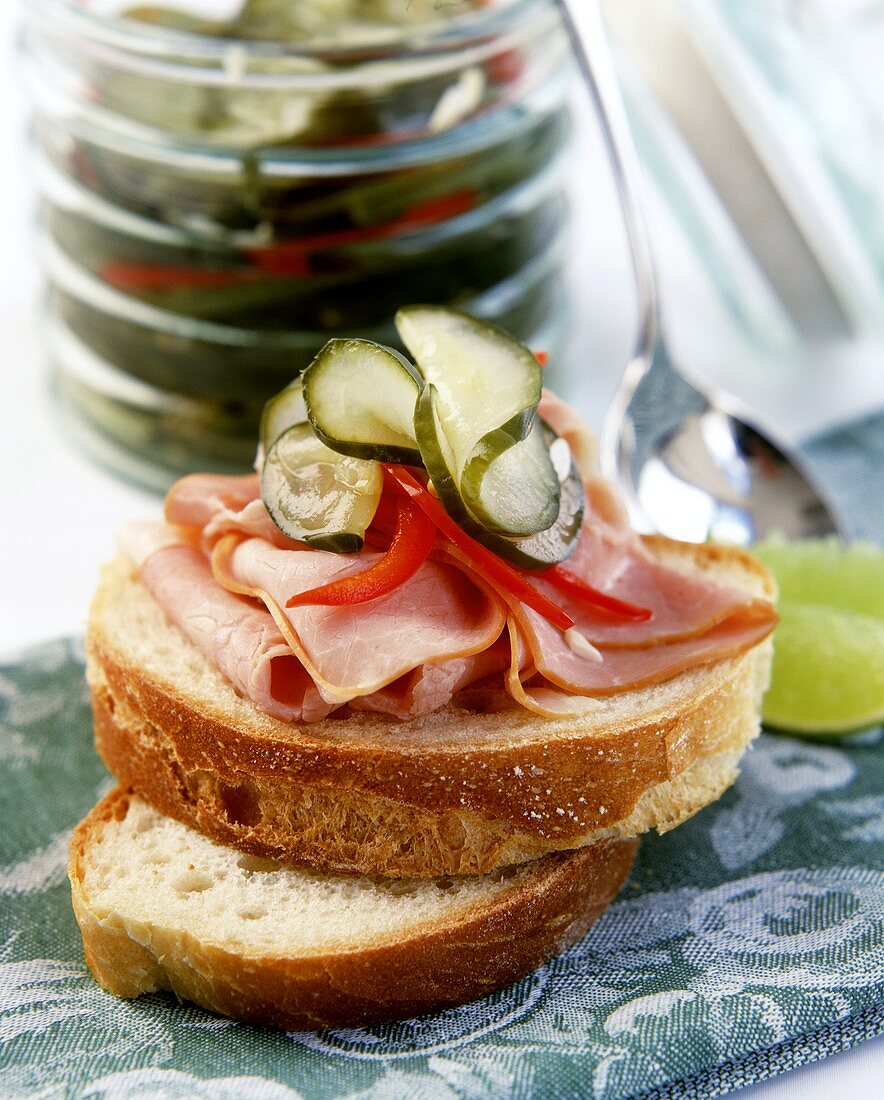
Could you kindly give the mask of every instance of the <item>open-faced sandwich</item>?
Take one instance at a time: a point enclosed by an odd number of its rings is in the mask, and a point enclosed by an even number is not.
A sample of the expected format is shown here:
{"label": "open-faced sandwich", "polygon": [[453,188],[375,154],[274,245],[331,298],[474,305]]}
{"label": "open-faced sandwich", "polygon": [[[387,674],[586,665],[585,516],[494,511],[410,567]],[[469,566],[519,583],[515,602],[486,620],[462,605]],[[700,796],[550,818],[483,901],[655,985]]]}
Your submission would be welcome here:
{"label": "open-faced sandwich", "polygon": [[120,556],[106,567],[91,612],[87,647],[98,751],[122,785],[81,824],[72,843],[71,881],[89,963],[101,984],[125,997],[162,987],[223,1013],[293,1027],[366,1023],[465,1001],[513,980],[583,934],[625,879],[639,833],[674,826],[713,800],[733,781],[741,753],[756,734],[775,621],[770,575],[743,550],[636,535],[614,490],[595,473],[593,440],[574,411],[542,388],[539,358],[503,332],[450,309],[411,306],[397,316],[398,331],[412,359],[366,340],[335,340],[265,410],[254,477],[187,476],[167,494],[164,523],[140,523],[122,532]]}

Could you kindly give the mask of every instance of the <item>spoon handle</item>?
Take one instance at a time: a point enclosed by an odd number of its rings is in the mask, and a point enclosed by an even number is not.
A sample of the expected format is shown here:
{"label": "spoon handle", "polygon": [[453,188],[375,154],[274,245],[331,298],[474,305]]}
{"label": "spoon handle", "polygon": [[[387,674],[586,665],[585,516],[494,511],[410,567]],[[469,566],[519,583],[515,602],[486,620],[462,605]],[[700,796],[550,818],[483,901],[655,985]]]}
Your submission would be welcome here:
{"label": "spoon handle", "polygon": [[637,291],[640,324],[636,359],[648,357],[660,334],[659,298],[656,269],[647,225],[640,196],[641,170],[606,35],[598,0],[555,0],[570,38],[578,65],[595,103],[601,131],[611,165],[626,230]]}

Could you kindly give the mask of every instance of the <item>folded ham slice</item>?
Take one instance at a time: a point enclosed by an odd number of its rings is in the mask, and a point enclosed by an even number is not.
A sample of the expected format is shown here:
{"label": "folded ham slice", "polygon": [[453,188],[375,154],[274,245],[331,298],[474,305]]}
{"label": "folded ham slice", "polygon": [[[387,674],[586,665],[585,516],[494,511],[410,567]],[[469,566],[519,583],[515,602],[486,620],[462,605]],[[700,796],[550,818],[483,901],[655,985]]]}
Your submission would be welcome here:
{"label": "folded ham slice", "polygon": [[[539,574],[532,581],[535,587],[557,603],[573,618],[578,628],[598,648],[643,648],[662,645],[684,638],[695,638],[735,615],[771,620],[771,603],[693,573],[686,574],[665,565],[652,556],[638,537],[631,532],[625,534],[590,516],[583,526],[575,549],[563,567],[596,589],[652,611],[650,619],[639,621],[618,619],[602,611],[594,611],[571,596],[556,589]],[[522,626],[534,637],[544,621],[528,608]]]}
{"label": "folded ham slice", "polygon": [[509,652],[495,645],[506,620],[500,603],[451,565],[435,562],[391,596],[368,604],[355,629],[351,609],[311,607],[284,611],[280,605],[293,591],[303,591],[370,564],[381,555],[370,551],[354,557],[303,550],[282,550],[260,539],[233,535],[218,541],[212,563],[186,530],[156,523],[136,523],[122,529],[119,545],[138,567],[140,578],[173,623],[215,666],[237,691],[262,710],[284,720],[316,722],[350,700],[359,709],[383,712],[401,718],[418,717],[444,706],[457,691],[506,666]]}
{"label": "folded ham slice", "polygon": [[536,670],[552,684],[572,693],[601,697],[658,683],[690,669],[739,654],[763,640],[772,630],[776,620],[772,616],[739,611],[721,622],[697,634],[668,643],[640,648],[604,649],[602,663],[587,660],[571,649],[562,634],[532,612],[526,611],[525,616],[516,618],[524,631]]}
{"label": "folded ham slice", "polygon": [[180,526],[204,528],[209,522],[225,512],[238,512],[251,502],[261,499],[259,478],[257,474],[234,477],[210,474],[194,474],[179,479],[172,487],[166,497],[164,512],[167,523]]}
{"label": "folded ham slice", "polygon": [[235,477],[207,474],[196,474],[184,477],[174,484],[167,495],[164,512],[167,523],[188,529],[201,530],[203,547],[209,552],[221,537],[233,531],[262,538],[276,546],[292,549],[303,548],[303,545],[285,536],[273,522],[261,498],[258,474]]}
{"label": "folded ham slice", "polygon": [[319,721],[330,713],[332,705],[321,696],[314,682],[294,654],[266,609],[218,586],[206,556],[166,525],[140,523],[124,528],[119,537],[120,548],[139,565],[139,577],[174,625],[207,657],[240,694],[250,699],[257,707],[284,720]]}
{"label": "folded ham slice", "polygon": [[510,662],[510,648],[507,636],[502,636],[489,648],[470,656],[424,665],[377,692],[351,701],[351,706],[356,709],[385,713],[401,719],[418,717],[443,707],[460,691],[478,681],[502,672]]}
{"label": "folded ham slice", "polygon": [[[284,608],[289,597],[369,567],[382,555],[370,542],[358,554],[340,555],[314,550],[283,536],[261,502],[258,476],[193,475],[178,482],[166,497],[166,524],[131,525],[121,545],[140,569],[141,578],[172,622],[210,659],[234,687],[262,710],[286,720],[315,722],[343,706],[411,719],[442,707],[464,688],[482,679],[505,686],[516,702],[543,715],[579,714],[600,706],[605,697],[669,679],[687,670],[744,652],[768,636],[777,619],[770,602],[661,564],[630,528],[625,509],[613,489],[593,472],[594,440],[574,410],[546,392],[539,411],[569,443],[586,479],[586,519],[576,548],[564,567],[590,586],[652,611],[646,621],[628,621],[591,609],[535,573],[530,582],[572,616],[578,631],[596,649],[577,644],[482,572],[469,556],[439,536],[436,549],[410,580],[394,592],[359,606]],[[376,547],[387,539],[383,506],[373,528]]]}
{"label": "folded ham slice", "polygon": [[589,429],[584,420],[576,410],[558,397],[551,391],[544,389],[538,409],[538,415],[550,425],[558,435],[568,443],[577,468],[585,480],[595,476],[597,467],[597,440],[595,434]]}
{"label": "folded ham slice", "polygon": [[217,581],[229,590],[259,598],[267,606],[289,644],[314,679],[322,696],[331,702],[340,703],[378,691],[417,667],[470,656],[490,649],[505,625],[505,614],[499,602],[485,593],[466,573],[449,564],[428,560],[410,580],[388,595],[359,606],[312,606],[284,609],[286,599],[372,565],[382,555],[367,549],[355,555],[283,550],[255,538],[243,539],[233,534],[217,544],[211,560]]}

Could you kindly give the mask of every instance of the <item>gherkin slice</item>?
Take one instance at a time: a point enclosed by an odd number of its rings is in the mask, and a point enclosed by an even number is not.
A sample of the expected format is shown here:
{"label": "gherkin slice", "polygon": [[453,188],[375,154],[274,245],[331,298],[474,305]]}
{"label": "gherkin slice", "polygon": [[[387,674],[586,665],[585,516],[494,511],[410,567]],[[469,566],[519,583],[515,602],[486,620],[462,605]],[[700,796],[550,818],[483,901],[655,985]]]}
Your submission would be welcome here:
{"label": "gherkin slice", "polygon": [[262,412],[259,431],[259,438],[265,454],[282,434],[293,426],[307,422],[307,410],[303,394],[303,387],[301,379],[297,378],[279,393],[267,401]]}
{"label": "gherkin slice", "polygon": [[553,465],[552,452],[555,445],[567,458],[557,482],[559,486],[559,505],[553,522],[545,531],[522,537],[507,537],[490,530],[471,515],[464,502],[452,472],[453,450],[445,434],[438,408],[438,396],[434,386],[427,385],[419,398],[415,414],[415,430],[425,465],[437,494],[450,515],[467,533],[506,560],[527,570],[540,570],[548,568],[566,559],[576,546],[582,522],[585,502],[582,479],[567,447],[553,429],[541,419],[537,421],[544,446]]}
{"label": "gherkin slice", "polygon": [[368,340],[350,338],[329,340],[304,372],[303,379],[307,414],[318,438],[339,453],[374,461],[412,465],[421,463],[420,452],[414,436],[413,421],[415,404],[423,382],[414,367],[399,352]]}
{"label": "gherkin slice", "polygon": [[540,418],[535,418],[526,438],[513,444],[502,430],[488,434],[479,443],[465,466],[460,479],[460,491],[475,518],[487,529],[507,537],[525,536],[548,530],[555,522],[560,508],[560,485],[556,471],[550,459],[549,448]]}
{"label": "gherkin slice", "polygon": [[291,426],[279,436],[266,453],[261,474],[262,499],[274,523],[287,536],[322,550],[344,553],[356,552],[363,546],[365,532],[374,517],[381,495],[383,484],[382,469],[378,463],[341,455],[325,446],[315,435],[308,422]]}
{"label": "gherkin slice", "polygon": [[540,430],[535,428],[542,388],[540,364],[530,350],[511,336],[492,325],[449,308],[434,306],[414,306],[401,309],[395,318],[399,334],[410,351],[426,384],[436,387],[436,414],[451,452],[450,472],[469,514],[489,531],[508,536],[527,536],[551,528],[559,512],[559,482]]}

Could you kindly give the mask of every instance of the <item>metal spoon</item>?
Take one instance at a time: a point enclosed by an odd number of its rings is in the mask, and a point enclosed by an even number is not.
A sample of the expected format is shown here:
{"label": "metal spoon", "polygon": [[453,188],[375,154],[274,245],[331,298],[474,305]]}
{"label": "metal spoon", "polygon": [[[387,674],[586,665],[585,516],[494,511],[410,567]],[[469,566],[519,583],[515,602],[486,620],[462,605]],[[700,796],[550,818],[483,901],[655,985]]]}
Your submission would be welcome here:
{"label": "metal spoon", "polygon": [[636,279],[641,328],[636,352],[626,369],[604,423],[600,453],[603,472],[620,484],[637,527],[693,542],[714,538],[747,545],[776,529],[791,539],[841,532],[835,513],[798,459],[730,398],[698,390],[680,375],[670,357],[661,323],[656,269],[638,191],[640,177],[638,161],[596,0],[557,0],[582,73],[593,97],[618,191]]}

